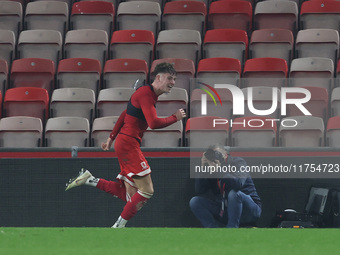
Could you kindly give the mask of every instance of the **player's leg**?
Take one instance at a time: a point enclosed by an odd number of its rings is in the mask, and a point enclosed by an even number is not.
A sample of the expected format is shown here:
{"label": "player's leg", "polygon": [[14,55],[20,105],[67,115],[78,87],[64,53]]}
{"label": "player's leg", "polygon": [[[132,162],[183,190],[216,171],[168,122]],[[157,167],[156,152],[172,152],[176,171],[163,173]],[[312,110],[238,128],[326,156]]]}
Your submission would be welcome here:
{"label": "player's leg", "polygon": [[122,213],[117,221],[113,226],[113,228],[120,228],[125,227],[125,224],[145,205],[152,196],[154,192],[152,180],[150,174],[149,174],[145,176],[134,176],[133,179],[135,184],[138,189],[125,206]]}
{"label": "player's leg", "polygon": [[79,174],[76,178],[70,180],[70,181],[66,186],[66,191],[72,188],[84,185],[95,187],[108,193],[126,202],[127,200],[127,196],[126,187],[123,183],[119,182],[109,181],[101,178],[97,178],[92,175],[89,170],[82,168]]}
{"label": "player's leg", "polygon": [[78,176],[69,180],[69,183],[66,184],[66,188],[65,191],[66,191],[70,189],[84,185],[95,186],[97,186],[99,179],[94,177],[90,172],[90,171],[83,168],[82,168],[79,173]]}
{"label": "player's leg", "polygon": [[137,187],[131,186],[128,182],[124,181],[124,183],[126,190],[126,201],[130,201],[133,196],[137,191],[138,190]]}
{"label": "player's leg", "polygon": [[96,186],[97,188],[110,194],[113,196],[118,198],[124,201],[125,202],[127,202],[129,197],[127,191],[125,184],[120,182],[113,181],[109,181],[101,178]]}
{"label": "player's leg", "polygon": [[117,155],[121,168],[121,173],[117,177],[118,179],[123,180],[138,190],[131,196],[131,200],[127,202],[118,220],[113,226],[115,228],[125,227],[125,225],[143,206],[153,195],[153,186],[150,174],[151,170],[143,154],[140,149],[140,143],[135,139],[125,135],[120,135],[117,137],[121,140],[115,142],[115,148]]}
{"label": "player's leg", "polygon": [[139,191],[147,193],[152,194],[154,193],[153,184],[151,176],[151,174],[149,174],[145,176],[134,176],[132,177]]}

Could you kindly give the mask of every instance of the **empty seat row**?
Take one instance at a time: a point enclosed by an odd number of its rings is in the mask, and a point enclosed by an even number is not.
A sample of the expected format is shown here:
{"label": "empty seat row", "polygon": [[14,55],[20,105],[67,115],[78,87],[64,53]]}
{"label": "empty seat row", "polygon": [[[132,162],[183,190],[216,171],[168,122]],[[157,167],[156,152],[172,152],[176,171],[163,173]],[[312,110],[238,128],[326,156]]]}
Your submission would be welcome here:
{"label": "empty seat row", "polygon": [[2,24],[1,29],[8,29],[13,31],[17,37],[22,30],[43,29],[55,30],[60,32],[63,37],[68,30],[76,29],[89,28],[101,29],[107,32],[108,35],[111,35],[115,24],[115,8],[113,2],[97,1],[75,2],[70,9],[68,4],[63,1],[36,1],[28,2],[26,7],[23,8],[21,2],[4,1],[0,8],[1,20]]}
{"label": "empty seat row", "polygon": [[[196,29],[203,34],[205,29],[228,28],[241,29],[247,31],[266,28],[282,28],[297,31],[298,27],[302,29],[311,28],[328,28],[338,30],[339,26],[337,21],[340,5],[335,1],[304,1],[301,6],[294,1],[246,1],[233,0],[229,1],[215,1],[211,2],[197,1],[173,1],[165,2],[164,7],[162,1],[142,1],[122,2],[84,1],[76,2],[71,6],[64,2],[29,2],[25,9],[25,28],[30,29],[42,28],[56,29],[63,33],[68,27],[68,19],[70,11],[70,29],[87,28],[98,28],[106,30],[110,36],[116,19],[118,29],[129,29],[134,28],[153,31],[156,35],[160,29],[170,29],[175,28]],[[0,13],[15,15],[18,24],[23,17],[23,8],[19,2],[9,3],[5,1]],[[21,25],[16,24],[12,17],[12,28],[16,31]],[[117,14],[114,10],[118,3]]]}
{"label": "empty seat row", "polygon": [[289,65],[294,58],[313,57],[321,57],[330,58],[336,64],[338,60],[339,44],[339,35],[338,30],[328,29],[307,29],[298,31],[295,40],[291,31],[284,29],[264,29],[254,30],[249,39],[245,31],[232,29],[223,29],[209,30],[206,32],[202,46],[202,58],[221,57],[227,57],[239,59],[243,65],[248,58],[255,58],[272,57],[285,59]]}
{"label": "empty seat row", "polygon": [[[206,115],[211,116],[219,116],[228,119],[233,119],[242,116],[266,116],[270,118],[279,119],[286,116],[297,116],[310,114],[313,116],[321,118],[325,121],[330,117],[339,116],[340,91],[339,87],[333,89],[330,98],[325,88],[315,87],[283,88],[281,92],[279,88],[261,87],[249,87],[238,90],[243,96],[243,98],[238,97],[235,102],[232,93],[237,93],[224,88],[217,88],[212,91],[204,86],[200,88],[194,89],[190,96],[190,117]],[[302,108],[291,102],[292,99],[301,100]],[[202,112],[202,106],[203,96],[207,97],[205,98],[206,112]],[[212,96],[207,96],[205,88],[211,91]],[[235,110],[240,108],[244,109],[242,113],[235,112]],[[217,99],[215,99],[217,95],[221,103],[216,104]],[[309,99],[307,95],[308,91],[311,94]]]}
{"label": "empty seat row", "polygon": [[339,116],[330,118],[326,124],[323,119],[312,116],[302,116],[288,117],[283,119],[279,122],[273,119],[261,117],[245,117],[232,120],[222,119],[215,117],[207,116],[209,117],[198,117],[188,119],[185,132],[186,134],[187,145],[191,147],[201,148],[205,148],[212,144],[219,143],[235,147],[251,148],[285,147],[321,147],[325,146],[334,147],[339,147],[340,127]]}
{"label": "empty seat row", "polygon": [[[128,102],[132,94],[135,90],[132,88],[111,88],[101,90],[96,100],[94,90],[86,88],[65,88],[55,89],[50,97],[46,89],[31,87],[20,87],[7,90],[3,98],[3,117],[14,116],[30,116],[40,118],[45,123],[48,118],[64,116],[74,116],[86,118],[91,122],[95,117],[112,116],[119,116],[126,108]],[[159,97],[158,112],[158,116],[169,116],[174,113],[180,108],[187,108],[188,102],[188,93],[183,89],[177,88],[173,88],[172,93],[162,95]]]}
{"label": "empty seat row", "polygon": [[14,59],[38,57],[53,60],[56,67],[60,59],[82,57],[98,59],[103,69],[106,59],[134,58],[146,61],[149,68],[154,59],[167,58],[184,58],[192,60],[196,68],[200,59],[219,57],[225,57],[238,59],[243,67],[247,58],[255,58],[272,57],[285,59],[289,67],[290,63],[294,58],[315,57],[322,57],[331,59],[335,66],[338,62],[339,42],[339,34],[337,30],[327,29],[314,29],[300,30],[294,43],[291,32],[287,30],[273,30],[269,29],[255,30],[248,44],[248,37],[245,31],[232,29],[208,30],[202,42],[200,33],[194,30],[180,29],[162,30],[156,38],[151,31],[143,30],[127,30],[115,31],[109,41],[106,31],[94,29],[82,29],[68,31],[64,41],[59,31],[52,30],[40,30],[21,31],[17,44],[13,32],[8,30],[0,30],[0,57],[6,60],[10,66]]}
{"label": "empty seat row", "polygon": [[47,89],[50,95],[55,88],[79,87],[93,89],[97,98],[99,90],[107,88],[132,88],[149,83],[152,79],[151,75],[156,65],[161,62],[173,63],[177,72],[176,87],[185,89],[189,95],[200,81],[213,86],[218,83],[226,83],[233,84],[242,88],[247,87],[264,86],[281,88],[286,86],[301,87],[311,86],[325,88],[330,95],[333,89],[339,85],[333,78],[338,77],[339,67],[335,73],[332,59],[312,57],[309,58],[300,58],[292,60],[290,71],[288,71],[286,60],[278,58],[263,58],[247,59],[243,71],[239,60],[231,58],[209,58],[200,60],[197,71],[192,60],[184,59],[167,58],[154,60],[149,71],[146,61],[138,59],[112,59],[105,62],[103,72],[99,61],[95,59],[79,58],[64,59],[59,62],[56,73],[54,64],[52,60],[37,58],[26,58],[14,60],[10,72],[5,60],[0,60],[0,87],[3,94],[7,88],[22,87],[38,87]]}
{"label": "empty seat row", "polygon": [[48,119],[45,130],[43,124],[40,118],[24,116],[19,116],[17,117],[12,117],[2,118],[0,121],[0,146],[3,147],[31,148],[44,146],[49,147],[71,147],[73,146],[86,147],[90,145],[89,135],[90,129],[89,123],[87,119],[79,117],[70,117],[52,118]]}
{"label": "empty seat row", "polygon": [[[98,1],[82,2],[75,2],[72,6],[68,6],[65,2],[50,3],[43,1],[40,3],[30,2],[26,5],[24,18],[26,26],[29,29],[36,26],[46,28],[55,26],[57,18],[61,19],[57,28],[63,33],[67,27],[68,19],[70,9],[70,17],[71,29],[78,29],[78,25],[83,26],[102,27],[106,23],[106,31],[109,33],[114,26],[115,18],[117,19],[117,29],[130,29],[134,27],[138,29],[148,29],[157,34],[161,27],[165,29],[180,28],[196,29],[202,33],[204,33],[206,25],[209,29],[222,28],[231,28],[242,29],[246,31],[251,31],[253,27],[252,22],[254,18],[254,25],[255,29],[267,28],[285,28],[293,30],[298,29],[299,7],[294,1],[266,1],[254,3],[247,1],[231,0],[233,1],[214,1],[208,6],[202,1],[170,1],[165,3],[163,8],[162,4],[156,1],[120,2],[115,13],[115,3]],[[340,8],[338,3],[323,3],[303,3],[300,10],[301,22],[301,27],[316,28],[322,27],[335,29],[339,28],[336,22],[336,13]],[[9,4],[6,1],[6,10],[12,10],[12,15],[22,16],[22,8],[16,7],[21,3]],[[39,23],[39,19],[45,21]],[[46,23],[44,26],[40,23]],[[255,4],[253,12],[253,4]],[[321,17],[321,21],[317,20]]]}
{"label": "empty seat row", "polygon": [[[193,148],[205,148],[217,142],[227,146],[251,148],[256,147],[260,148],[281,147],[307,147],[312,148],[325,146],[330,147],[339,147],[340,135],[340,116],[330,118],[325,128],[322,118],[310,116],[297,116],[284,119],[280,122],[267,118],[238,118],[232,121],[215,117],[203,117],[189,118],[185,129],[183,129],[182,122],[178,122],[166,128],[155,130],[148,129],[144,134],[142,147],[174,147],[189,146]],[[45,128],[39,118],[19,116],[20,117],[9,117],[0,119],[0,147],[9,147],[26,148],[43,147],[69,148],[73,146],[84,147],[101,147],[101,143],[106,141],[118,117],[105,117],[95,119],[91,128],[88,120],[80,117],[64,117],[50,118],[47,122]]]}
{"label": "empty seat row", "polygon": [[[243,95],[243,98],[234,99],[230,88],[213,88],[205,85],[200,88],[193,89],[189,97],[187,91],[181,88],[173,88],[171,93],[160,95],[156,108],[158,116],[169,116],[181,108],[186,109],[188,116],[193,117],[205,115],[222,117],[228,119],[234,119],[241,116],[265,116],[269,118],[278,119],[288,116],[310,115],[321,118],[326,122],[329,117],[340,116],[340,87],[334,88],[330,99],[325,88],[316,87],[292,88],[282,88],[282,92],[278,88],[262,87],[251,87],[240,89],[231,85]],[[46,89],[30,87],[20,87],[7,90],[3,98],[3,117],[16,116],[30,116],[40,118],[45,123],[50,117],[73,116],[87,118],[91,123],[94,118],[108,116],[119,116],[126,108],[127,104],[135,90],[131,88],[112,88],[100,90],[97,100],[93,90],[86,88],[65,88],[55,89],[50,98]],[[215,96],[207,97],[207,89],[212,89],[220,102],[217,106]],[[202,111],[203,100],[205,100],[206,110]],[[299,104],[291,103],[294,99],[299,101]],[[236,111],[242,107],[242,112]],[[311,94],[309,99],[307,92]]]}
{"label": "empty seat row", "polygon": [[[204,33],[206,24],[207,8],[204,2],[194,1],[167,2],[164,7],[163,14],[160,4],[157,2],[143,1],[133,2],[120,2],[116,14],[113,3],[99,1],[81,2],[75,2],[72,6],[71,13],[69,19],[69,6],[63,2],[47,2],[43,1],[38,3],[34,2],[29,2],[25,9],[25,15],[23,15],[22,7],[20,3],[5,3],[3,8],[0,12],[9,13],[13,18],[9,20],[5,19],[9,29],[13,29],[18,34],[22,25],[20,20],[24,19],[24,29],[53,29],[57,30],[63,34],[68,30],[70,22],[70,29],[93,28],[105,30],[110,37],[116,21],[117,30],[134,29],[150,30],[156,35],[163,26],[165,29],[180,28],[197,29],[200,33]],[[249,16],[251,16],[252,8],[249,2],[234,1],[233,5],[222,3],[225,10],[224,16],[235,16],[234,12],[238,9],[239,14],[246,11]],[[222,23],[244,23],[242,19],[232,22],[228,21]],[[221,6],[220,8],[218,15],[221,14]],[[214,11],[214,5],[210,10]],[[211,21],[211,23],[216,23],[216,21]],[[17,19],[13,19],[14,15]]]}
{"label": "empty seat row", "polygon": [[[16,116],[14,117],[8,117],[0,119],[0,147],[32,148],[39,147],[44,147],[69,148],[73,146],[84,147],[101,147],[101,143],[106,141],[114,126],[118,118],[114,116],[98,118],[94,119],[92,126],[88,119],[80,117],[57,117],[48,119],[45,127],[40,118],[25,116]],[[145,132],[142,145],[144,147],[160,147],[161,143],[157,146],[155,142],[161,140],[167,142],[161,146],[172,147],[182,146],[182,122],[177,122],[170,126],[156,131],[148,130]]]}

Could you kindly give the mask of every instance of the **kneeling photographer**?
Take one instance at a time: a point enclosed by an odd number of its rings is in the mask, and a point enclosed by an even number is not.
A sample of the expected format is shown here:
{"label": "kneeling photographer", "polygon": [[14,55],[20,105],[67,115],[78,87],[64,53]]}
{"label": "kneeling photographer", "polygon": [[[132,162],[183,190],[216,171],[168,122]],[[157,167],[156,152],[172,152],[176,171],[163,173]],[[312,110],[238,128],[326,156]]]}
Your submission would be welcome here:
{"label": "kneeling photographer", "polygon": [[[232,173],[225,173],[223,179],[207,179],[199,178],[195,179],[195,192],[198,194],[190,200],[190,208],[194,214],[204,227],[209,228],[216,228],[225,226],[228,228],[237,228],[241,225],[253,225],[260,216],[262,209],[261,200],[257,192],[251,176],[247,173],[242,173],[240,170],[241,166],[246,166],[246,161],[242,158],[229,156],[223,145],[218,144],[210,147],[202,156],[201,161],[202,166],[211,166],[215,167],[222,166],[232,166],[238,170]],[[206,194],[211,192],[213,196],[208,198]]]}

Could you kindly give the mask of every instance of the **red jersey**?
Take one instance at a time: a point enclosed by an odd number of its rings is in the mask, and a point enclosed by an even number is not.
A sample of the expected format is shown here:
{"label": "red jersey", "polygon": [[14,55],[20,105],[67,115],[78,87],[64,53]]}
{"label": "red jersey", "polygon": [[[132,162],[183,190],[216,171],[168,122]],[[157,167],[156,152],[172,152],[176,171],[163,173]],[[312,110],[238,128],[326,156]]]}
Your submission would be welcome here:
{"label": "red jersey", "polygon": [[143,134],[148,127],[152,129],[164,128],[178,121],[174,114],[166,118],[158,118],[155,106],[158,98],[154,91],[152,85],[140,87],[131,97],[128,103],[127,109],[123,111],[116,123],[110,135],[110,139],[114,140],[118,134],[118,133],[133,137],[141,141]]}

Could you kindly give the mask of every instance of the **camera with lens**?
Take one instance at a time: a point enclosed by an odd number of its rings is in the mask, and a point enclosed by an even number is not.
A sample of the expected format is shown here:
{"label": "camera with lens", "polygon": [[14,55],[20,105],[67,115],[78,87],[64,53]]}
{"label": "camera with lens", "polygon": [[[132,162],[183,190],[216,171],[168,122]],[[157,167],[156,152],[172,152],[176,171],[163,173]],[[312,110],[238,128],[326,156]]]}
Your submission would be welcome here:
{"label": "camera with lens", "polygon": [[224,158],[221,152],[213,150],[214,149],[208,149],[204,154],[206,158],[210,161],[215,162],[217,159],[221,164],[224,163]]}

